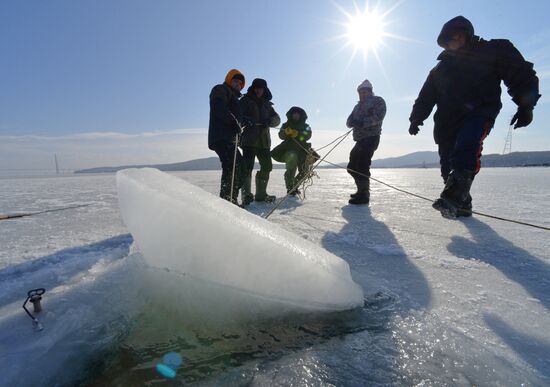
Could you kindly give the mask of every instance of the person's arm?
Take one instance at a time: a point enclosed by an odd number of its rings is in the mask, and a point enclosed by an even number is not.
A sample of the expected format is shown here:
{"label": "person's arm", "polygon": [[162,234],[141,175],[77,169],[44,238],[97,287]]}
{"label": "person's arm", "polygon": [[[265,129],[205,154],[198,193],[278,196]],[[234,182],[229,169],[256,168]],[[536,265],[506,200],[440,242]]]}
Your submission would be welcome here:
{"label": "person's arm", "polygon": [[251,105],[252,101],[247,97],[245,96],[239,100],[239,104],[241,109],[241,113],[244,120],[247,120],[253,122],[253,116],[252,109],[253,109]]}
{"label": "person's arm", "polygon": [[425,119],[427,119],[431,113],[437,101],[435,88],[433,82],[433,76],[432,72],[430,72],[413,106],[411,114],[408,120],[413,124],[417,125],[422,125]]}
{"label": "person's arm", "polygon": [[351,129],[352,128],[357,127],[358,125],[357,119],[355,118],[355,114],[357,107],[357,105],[356,105],[349,116],[348,117],[346,122],[346,126]]}
{"label": "person's arm", "polygon": [[285,123],[284,123],[279,131],[278,135],[281,140],[285,140],[287,138],[285,130],[287,128],[287,124]]}
{"label": "person's arm", "polygon": [[525,60],[521,54],[509,40],[499,40],[494,44],[498,44],[497,67],[499,75],[508,89],[508,93],[519,108],[533,109],[540,97],[539,90],[539,80],[533,67],[533,64]]}
{"label": "person's arm", "polygon": [[276,112],[272,106],[270,106],[270,120],[268,126],[271,127],[275,127],[279,125],[281,120],[280,121],[280,117]]}
{"label": "person's arm", "polygon": [[238,126],[235,120],[241,118],[235,116],[229,109],[229,98],[226,91],[222,88],[224,87],[219,85],[213,88],[210,95],[210,107],[211,111],[214,116],[218,120],[229,127],[233,127],[237,131]]}
{"label": "person's arm", "polygon": [[366,117],[365,116],[362,123],[364,127],[368,127],[377,125],[381,125],[386,114],[386,106],[385,102],[382,97],[377,97],[374,106]]}

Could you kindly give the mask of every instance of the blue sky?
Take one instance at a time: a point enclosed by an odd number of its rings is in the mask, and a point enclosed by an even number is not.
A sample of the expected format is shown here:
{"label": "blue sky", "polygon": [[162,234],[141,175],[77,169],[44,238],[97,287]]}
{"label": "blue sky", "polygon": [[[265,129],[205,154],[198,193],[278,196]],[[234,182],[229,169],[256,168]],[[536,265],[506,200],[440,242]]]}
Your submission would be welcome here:
{"label": "blue sky", "polygon": [[[374,158],[399,155],[419,150],[436,150],[431,134],[432,120],[428,120],[417,138],[407,135],[408,117],[413,101],[440,51],[434,40],[444,22],[459,14],[469,17],[481,37],[510,39],[534,65],[539,74],[543,96],[535,111],[535,120],[531,127],[514,132],[514,150],[550,150],[548,81],[550,77],[550,4],[546,1],[528,1],[518,6],[518,1],[425,1],[421,0],[370,2],[370,6],[385,10],[395,7],[386,18],[386,31],[401,38],[387,38],[378,50],[379,62],[371,54],[366,61],[359,55],[350,61],[353,49],[345,46],[346,40],[336,38],[346,32],[346,17],[338,10],[338,6],[354,14],[354,1],[140,1],[136,0],[66,1],[3,1],[0,5],[0,168],[39,168],[51,162],[55,152],[65,169],[140,162],[173,162],[216,155],[207,149],[208,95],[213,85],[222,82],[228,69],[235,67],[244,73],[249,84],[254,77],[265,77],[274,95],[275,108],[282,115],[293,105],[302,106],[308,112],[314,133],[312,140],[314,146],[321,146],[345,130],[345,121],[357,98],[355,88],[366,77],[374,84],[375,93],[385,98],[388,106],[381,145]],[[506,122],[516,109],[504,91],[504,107],[492,133],[485,143],[485,153],[501,153],[508,127]],[[350,138],[333,156],[333,161],[344,161],[353,143]],[[356,2],[363,9],[365,2]]]}

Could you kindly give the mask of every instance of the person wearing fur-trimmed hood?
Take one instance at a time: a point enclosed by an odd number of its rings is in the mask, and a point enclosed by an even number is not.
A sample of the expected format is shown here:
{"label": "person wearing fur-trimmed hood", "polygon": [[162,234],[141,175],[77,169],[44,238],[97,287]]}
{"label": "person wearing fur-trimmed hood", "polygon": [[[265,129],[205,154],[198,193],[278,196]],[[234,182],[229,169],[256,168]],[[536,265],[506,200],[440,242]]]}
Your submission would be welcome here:
{"label": "person wearing fur-trimmed hood", "polygon": [[[272,94],[264,79],[256,78],[240,101],[243,115],[251,124],[244,129],[241,139],[241,146],[243,150],[244,168],[245,169],[242,190],[242,199],[244,205],[248,204],[254,200],[260,202],[271,202],[275,200],[275,196],[267,194],[267,187],[272,166],[270,151],[271,145],[270,128],[280,125],[280,118],[273,107],[272,98]],[[257,157],[261,168],[255,175],[255,195],[252,195],[251,190],[252,171]]]}

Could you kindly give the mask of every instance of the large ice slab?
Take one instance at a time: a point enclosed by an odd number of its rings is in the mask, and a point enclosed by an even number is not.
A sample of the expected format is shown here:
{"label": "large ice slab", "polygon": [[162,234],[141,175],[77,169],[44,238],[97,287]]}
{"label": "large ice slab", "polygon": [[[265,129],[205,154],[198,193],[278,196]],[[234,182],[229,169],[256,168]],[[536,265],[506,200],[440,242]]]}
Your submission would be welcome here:
{"label": "large ice slab", "polygon": [[348,264],[337,256],[275,224],[241,209],[177,177],[149,168],[124,170],[117,173],[117,183],[120,209],[125,223],[149,265],[178,273],[184,282],[186,277],[227,288],[228,293],[241,293],[243,304],[250,297],[306,310],[344,310],[363,305],[363,291],[352,279]]}

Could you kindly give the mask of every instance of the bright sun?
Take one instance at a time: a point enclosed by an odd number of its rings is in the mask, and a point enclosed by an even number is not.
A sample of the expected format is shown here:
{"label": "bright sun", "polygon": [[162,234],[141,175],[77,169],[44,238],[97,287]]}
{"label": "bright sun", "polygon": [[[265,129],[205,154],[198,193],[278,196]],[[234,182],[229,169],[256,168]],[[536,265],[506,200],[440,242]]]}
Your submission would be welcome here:
{"label": "bright sun", "polygon": [[365,10],[365,11],[352,16],[348,16],[349,20],[346,26],[347,28],[347,32],[346,36],[349,43],[353,46],[356,51],[362,51],[365,56],[370,51],[376,51],[377,47],[383,42],[383,37],[385,36],[384,25],[382,17],[375,13]]}
{"label": "bright sun", "polygon": [[343,27],[343,33],[331,40],[344,40],[344,44],[340,47],[338,51],[343,50],[348,47],[352,47],[352,54],[348,66],[359,53],[362,57],[366,63],[372,54],[383,70],[383,68],[379,54],[380,47],[391,49],[386,43],[386,39],[396,39],[410,41],[410,39],[393,34],[388,31],[389,27],[396,22],[388,20],[388,16],[401,4],[403,0],[389,1],[384,1],[384,7],[381,6],[382,0],[373,5],[368,3],[375,0],[365,0],[364,7],[359,7],[354,0],[353,3],[353,10],[349,11],[345,9],[337,2],[333,3],[338,10],[344,15],[345,19],[341,21],[334,21],[334,23]]}

